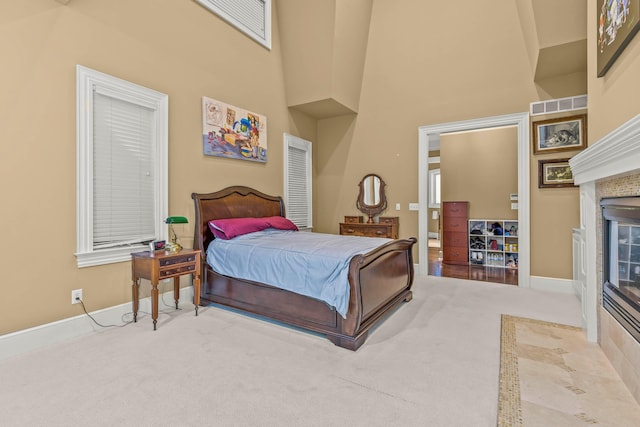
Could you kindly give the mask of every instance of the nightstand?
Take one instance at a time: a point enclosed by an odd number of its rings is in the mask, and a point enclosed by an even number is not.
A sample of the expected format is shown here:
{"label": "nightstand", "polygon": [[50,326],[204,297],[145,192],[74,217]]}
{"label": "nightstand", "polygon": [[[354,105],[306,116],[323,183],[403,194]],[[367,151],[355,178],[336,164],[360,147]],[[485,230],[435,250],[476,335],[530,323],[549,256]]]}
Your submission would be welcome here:
{"label": "nightstand", "polygon": [[181,275],[192,274],[194,291],[193,302],[195,306],[195,313],[197,317],[200,297],[201,250],[183,249],[178,252],[160,251],[152,252],[148,251],[132,253],[132,282],[133,318],[136,323],[139,303],[139,291],[140,279],[150,280],[152,287],[151,293],[153,326],[156,331],[158,312],[158,282],[163,279],[174,278],[174,297],[177,310],[180,290],[179,283]]}

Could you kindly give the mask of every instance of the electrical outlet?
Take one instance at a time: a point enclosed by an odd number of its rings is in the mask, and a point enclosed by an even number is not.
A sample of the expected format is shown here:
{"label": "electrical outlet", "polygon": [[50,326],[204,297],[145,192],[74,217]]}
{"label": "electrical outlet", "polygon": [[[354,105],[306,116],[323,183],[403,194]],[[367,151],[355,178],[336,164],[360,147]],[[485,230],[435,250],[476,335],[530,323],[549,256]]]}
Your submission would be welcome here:
{"label": "electrical outlet", "polygon": [[71,290],[71,303],[74,304],[80,303],[82,299],[82,289]]}

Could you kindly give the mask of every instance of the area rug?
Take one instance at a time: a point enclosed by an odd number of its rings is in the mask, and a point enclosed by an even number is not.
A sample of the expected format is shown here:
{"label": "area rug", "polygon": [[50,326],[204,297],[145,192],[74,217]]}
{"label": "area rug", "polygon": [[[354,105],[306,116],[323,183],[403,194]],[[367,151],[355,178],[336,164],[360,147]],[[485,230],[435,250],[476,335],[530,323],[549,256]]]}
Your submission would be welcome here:
{"label": "area rug", "polygon": [[557,420],[553,425],[562,426],[583,426],[587,425],[608,426],[640,426],[640,406],[625,387],[598,344],[587,342],[583,330],[576,327],[506,315],[502,315],[500,379],[498,411],[498,427],[547,425],[550,419]]}

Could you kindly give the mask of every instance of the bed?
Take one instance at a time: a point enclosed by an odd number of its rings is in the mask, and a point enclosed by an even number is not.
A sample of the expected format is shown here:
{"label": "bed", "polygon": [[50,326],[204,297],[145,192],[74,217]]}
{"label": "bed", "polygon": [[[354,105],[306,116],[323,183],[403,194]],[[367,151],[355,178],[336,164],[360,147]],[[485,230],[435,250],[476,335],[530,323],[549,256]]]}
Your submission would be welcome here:
{"label": "bed", "polygon": [[[205,306],[213,303],[233,308],[324,335],[337,346],[356,351],[364,343],[370,330],[379,323],[399,305],[412,299],[412,288],[414,274],[412,248],[416,242],[416,238],[390,240],[366,253],[354,256],[348,260],[348,299],[346,312],[343,316],[332,306],[321,300],[256,281],[227,276],[216,272],[206,261],[207,248],[215,238],[208,223],[213,220],[240,218],[285,217],[284,203],[281,197],[268,195],[251,188],[242,186],[232,186],[213,193],[192,193],[195,205],[194,248],[202,250],[201,305]],[[370,239],[363,237],[356,239]]]}

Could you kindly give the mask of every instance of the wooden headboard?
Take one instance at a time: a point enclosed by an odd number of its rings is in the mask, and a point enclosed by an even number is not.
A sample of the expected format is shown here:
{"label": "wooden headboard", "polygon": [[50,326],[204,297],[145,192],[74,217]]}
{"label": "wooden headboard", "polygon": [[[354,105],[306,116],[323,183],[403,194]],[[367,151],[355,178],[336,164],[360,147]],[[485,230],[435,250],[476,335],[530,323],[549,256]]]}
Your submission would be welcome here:
{"label": "wooden headboard", "polygon": [[252,217],[285,216],[284,200],[279,196],[270,196],[249,187],[241,186],[231,186],[219,191],[211,193],[191,193],[195,204],[195,222],[193,248],[202,250],[204,256],[209,243],[214,237],[208,226],[208,222],[213,219]]}

